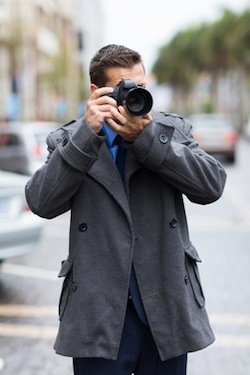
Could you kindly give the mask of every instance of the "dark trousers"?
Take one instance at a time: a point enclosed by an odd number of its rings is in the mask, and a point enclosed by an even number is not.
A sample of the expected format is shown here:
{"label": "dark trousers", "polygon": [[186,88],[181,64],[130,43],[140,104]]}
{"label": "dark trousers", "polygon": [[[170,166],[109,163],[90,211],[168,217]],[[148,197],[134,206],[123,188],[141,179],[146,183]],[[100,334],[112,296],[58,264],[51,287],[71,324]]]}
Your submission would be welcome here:
{"label": "dark trousers", "polygon": [[162,362],[159,356],[152,336],[148,327],[142,323],[135,311],[132,301],[129,300],[122,338],[117,360],[111,360],[99,358],[73,358],[74,374],[77,375],[130,375],[134,372],[134,375],[186,375],[187,354]]}

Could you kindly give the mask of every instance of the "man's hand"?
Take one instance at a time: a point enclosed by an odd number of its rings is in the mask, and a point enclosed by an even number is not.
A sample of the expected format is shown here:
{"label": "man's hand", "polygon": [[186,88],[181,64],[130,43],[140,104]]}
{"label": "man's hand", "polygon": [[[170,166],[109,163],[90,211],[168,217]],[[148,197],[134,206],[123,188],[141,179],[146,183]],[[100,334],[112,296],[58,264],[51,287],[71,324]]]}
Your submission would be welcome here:
{"label": "man's hand", "polygon": [[112,87],[103,87],[97,89],[92,93],[87,102],[86,107],[85,120],[94,132],[99,133],[102,128],[103,122],[113,117],[113,112],[118,112],[117,108],[117,104],[115,100],[106,95],[114,91]]}
{"label": "man's hand", "polygon": [[149,114],[142,116],[134,116],[127,112],[123,106],[119,106],[118,110],[112,108],[112,116],[106,119],[107,124],[118,134],[125,140],[129,142],[133,142],[143,130],[152,120],[152,116]]}

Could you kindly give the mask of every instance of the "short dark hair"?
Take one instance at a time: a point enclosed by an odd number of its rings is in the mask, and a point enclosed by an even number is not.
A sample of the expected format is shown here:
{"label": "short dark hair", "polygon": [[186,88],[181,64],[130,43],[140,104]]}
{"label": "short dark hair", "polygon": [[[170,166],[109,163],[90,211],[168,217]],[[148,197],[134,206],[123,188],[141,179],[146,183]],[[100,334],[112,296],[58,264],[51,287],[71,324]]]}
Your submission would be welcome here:
{"label": "short dark hair", "polygon": [[105,86],[108,79],[106,75],[106,69],[111,67],[115,67],[130,68],[139,63],[143,63],[141,57],[139,53],[122,45],[110,44],[103,47],[95,54],[90,63],[89,73],[90,77],[90,81],[99,87]]}

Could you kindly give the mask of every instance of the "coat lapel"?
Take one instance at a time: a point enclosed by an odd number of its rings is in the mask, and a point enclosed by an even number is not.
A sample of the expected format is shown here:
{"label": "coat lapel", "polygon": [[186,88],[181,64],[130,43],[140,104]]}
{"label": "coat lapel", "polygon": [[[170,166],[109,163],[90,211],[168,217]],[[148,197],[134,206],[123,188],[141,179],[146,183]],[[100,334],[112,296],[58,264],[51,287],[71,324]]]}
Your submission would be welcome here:
{"label": "coat lapel", "polygon": [[127,152],[126,159],[125,179],[126,184],[128,184],[131,177],[141,166],[133,154],[133,153],[128,150]]}
{"label": "coat lapel", "polygon": [[127,197],[125,191],[123,182],[118,170],[113,160],[112,159],[105,142],[104,142],[101,147],[99,151],[99,157],[87,173],[89,175],[98,182],[106,188],[125,212],[130,221],[131,221],[129,206]]}

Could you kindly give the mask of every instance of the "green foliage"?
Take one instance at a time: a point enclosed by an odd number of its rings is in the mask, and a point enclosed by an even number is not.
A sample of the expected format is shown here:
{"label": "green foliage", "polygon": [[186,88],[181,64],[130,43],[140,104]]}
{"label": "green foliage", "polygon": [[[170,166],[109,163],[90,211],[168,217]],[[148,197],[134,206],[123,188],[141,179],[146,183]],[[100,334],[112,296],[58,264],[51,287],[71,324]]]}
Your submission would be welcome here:
{"label": "green foliage", "polygon": [[243,65],[246,72],[250,73],[250,9],[245,10],[242,14],[238,14],[226,9],[225,9],[221,18],[213,23],[202,24],[194,28],[189,28],[176,34],[169,43],[163,46],[159,52],[159,55],[152,69],[159,83],[168,83],[175,89],[180,89],[185,92],[191,90],[195,82],[197,77],[201,72],[206,71],[215,74],[239,67]]}
{"label": "green foliage", "polygon": [[207,99],[207,100],[203,102],[201,107],[201,111],[205,113],[213,113],[214,111],[214,107],[212,101],[209,99]]}

